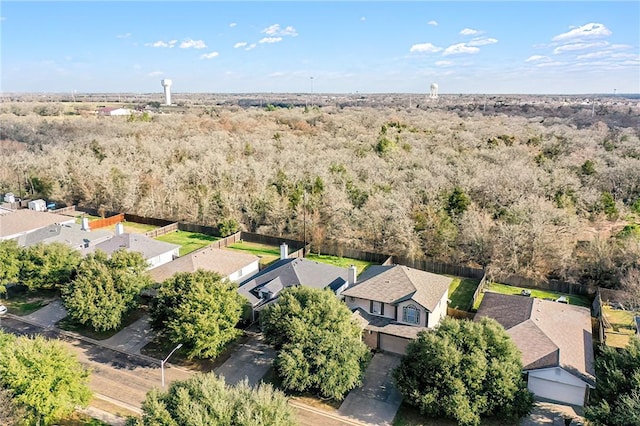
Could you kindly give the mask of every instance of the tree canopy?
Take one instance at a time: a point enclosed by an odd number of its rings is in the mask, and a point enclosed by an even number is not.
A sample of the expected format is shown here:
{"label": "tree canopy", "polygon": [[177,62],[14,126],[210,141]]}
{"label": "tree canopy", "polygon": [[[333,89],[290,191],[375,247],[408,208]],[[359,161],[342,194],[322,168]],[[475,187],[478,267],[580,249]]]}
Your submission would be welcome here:
{"label": "tree canopy", "polygon": [[81,260],[81,254],[76,250],[63,243],[57,243],[45,244],[41,243],[22,250],[21,257],[20,281],[31,289],[46,288],[59,288],[71,281],[74,273]]}
{"label": "tree canopy", "polygon": [[214,373],[196,374],[188,380],[173,382],[166,393],[153,388],[148,394],[142,406],[143,414],[141,419],[131,418],[127,424],[134,426],[174,426],[189,425],[212,426],[292,426],[296,424],[294,415],[285,395],[268,384],[261,384],[253,388],[245,381],[233,386],[225,385],[224,378],[216,377]]}
{"label": "tree canopy", "polygon": [[172,342],[183,343],[190,357],[215,358],[227,345],[243,333],[235,327],[240,320],[245,299],[238,294],[236,285],[214,272],[199,270],[193,273],[179,273],[164,282],[159,289],[156,299],[152,302],[151,311],[152,324],[155,329],[164,332]]}
{"label": "tree canopy", "polygon": [[341,399],[347,392],[360,384],[367,363],[370,358],[369,350],[362,340],[362,328],[353,320],[351,311],[330,291],[301,286],[288,289],[282,292],[277,302],[265,309],[260,316],[260,323],[267,342],[271,344],[279,351],[274,363],[277,373],[286,389],[298,391],[312,390],[326,397]]}
{"label": "tree canopy", "polygon": [[99,250],[86,256],[78,266],[75,279],[68,285],[62,288],[63,301],[70,317],[81,324],[89,326],[98,331],[104,331],[118,328],[127,312],[135,306],[135,300],[141,289],[150,286],[151,281],[146,272],[147,264],[141,254],[136,252],[128,252],[123,249],[114,252],[110,258],[103,252]]}
{"label": "tree canopy", "polygon": [[11,336],[0,331],[0,385],[10,391],[15,405],[24,408],[29,424],[49,424],[73,412],[77,406],[86,406],[91,398],[91,393],[88,387],[88,373],[71,353],[60,342],[46,339],[40,336],[33,338]]}
{"label": "tree canopy", "polygon": [[482,416],[493,416],[501,418],[519,418],[529,413],[534,401],[521,376],[522,366],[519,352],[507,333],[495,320],[484,318],[478,322],[445,318],[435,330],[420,332],[417,339],[410,343],[400,365],[393,373],[398,387],[407,402],[419,408],[422,414],[433,416],[443,416],[453,419],[461,425],[478,426]]}
{"label": "tree canopy", "polygon": [[590,422],[597,426],[619,426],[640,425],[640,338],[632,336],[627,347],[623,349],[619,349],[606,346],[600,347],[600,354],[595,359],[596,388],[591,394],[590,399],[591,405],[586,408],[585,415]]}
{"label": "tree canopy", "polygon": [[14,240],[5,240],[0,242],[0,265],[3,265],[0,269],[0,294],[4,293],[6,289],[5,285],[9,284],[16,283],[19,277],[20,269],[21,265],[20,260],[20,248]]}

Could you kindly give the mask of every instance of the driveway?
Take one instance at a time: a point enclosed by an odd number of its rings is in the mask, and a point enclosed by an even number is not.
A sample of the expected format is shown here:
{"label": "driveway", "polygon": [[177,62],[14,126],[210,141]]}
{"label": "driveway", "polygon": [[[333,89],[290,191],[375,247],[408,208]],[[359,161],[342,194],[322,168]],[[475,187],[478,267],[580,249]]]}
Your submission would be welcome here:
{"label": "driveway", "polygon": [[140,354],[140,349],[150,342],[155,336],[155,332],[151,330],[150,323],[150,319],[148,315],[144,315],[132,324],[126,327],[111,337],[102,341],[102,343],[129,353]]}
{"label": "driveway", "polygon": [[63,305],[61,300],[55,300],[44,307],[22,318],[35,323],[44,327],[52,327],[59,321],[67,316],[67,312]]}
{"label": "driveway", "polygon": [[584,411],[581,407],[571,406],[555,403],[548,401],[536,401],[530,415],[521,421],[521,426],[529,426],[550,425],[565,426],[564,420],[566,416],[572,419],[571,425],[581,426],[585,424]]}
{"label": "driveway", "polygon": [[399,365],[401,360],[399,356],[383,353],[376,353],[371,361],[366,371],[362,386],[351,391],[340,406],[339,413],[344,416],[350,417],[367,424],[378,425],[391,425],[403,398],[393,383],[392,370]]}
{"label": "driveway", "polygon": [[248,379],[249,385],[253,386],[259,383],[271,366],[276,354],[274,350],[263,341],[262,335],[257,335],[251,337],[246,343],[242,344],[238,350],[230,356],[230,358],[220,366],[213,371],[217,374],[225,377],[225,382],[232,385],[239,383],[246,377]]}

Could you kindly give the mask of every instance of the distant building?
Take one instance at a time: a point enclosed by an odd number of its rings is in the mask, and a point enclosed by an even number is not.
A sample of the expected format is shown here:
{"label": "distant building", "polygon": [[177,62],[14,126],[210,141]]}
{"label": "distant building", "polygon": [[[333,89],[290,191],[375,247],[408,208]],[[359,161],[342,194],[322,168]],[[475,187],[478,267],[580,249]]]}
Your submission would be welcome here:
{"label": "distant building", "polygon": [[26,209],[14,210],[0,209],[0,240],[11,239],[21,236],[56,223],[60,224],[75,223],[75,218],[52,213]]}
{"label": "distant building", "polygon": [[8,203],[14,203],[16,200],[16,198],[14,194],[10,192],[4,195],[4,201]]}
{"label": "distant building", "polygon": [[98,115],[103,116],[128,116],[132,114],[132,112],[130,109],[122,108],[104,107],[106,108],[102,108],[97,111]]}
{"label": "distant building", "polygon": [[28,202],[28,206],[29,210],[31,210],[41,212],[45,212],[47,209],[46,203],[45,201],[41,199],[36,199],[38,200],[33,200]]}

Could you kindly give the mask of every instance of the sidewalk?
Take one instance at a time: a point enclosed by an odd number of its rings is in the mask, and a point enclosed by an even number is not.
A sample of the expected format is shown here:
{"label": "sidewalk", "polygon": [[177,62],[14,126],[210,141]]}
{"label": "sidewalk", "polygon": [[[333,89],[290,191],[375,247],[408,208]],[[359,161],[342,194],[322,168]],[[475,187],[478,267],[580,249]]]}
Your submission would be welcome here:
{"label": "sidewalk", "polygon": [[150,327],[150,319],[148,315],[144,315],[134,323],[126,327],[111,337],[102,341],[103,344],[133,354],[140,354],[140,349],[153,340],[156,334]]}

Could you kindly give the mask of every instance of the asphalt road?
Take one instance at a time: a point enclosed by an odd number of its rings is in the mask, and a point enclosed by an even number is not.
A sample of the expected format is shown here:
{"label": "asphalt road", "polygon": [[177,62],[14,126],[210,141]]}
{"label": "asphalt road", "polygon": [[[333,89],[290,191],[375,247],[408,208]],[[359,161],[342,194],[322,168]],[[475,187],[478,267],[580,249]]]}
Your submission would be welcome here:
{"label": "asphalt road", "polygon": [[[31,335],[40,334],[53,339],[57,339],[64,343],[70,350],[77,355],[80,362],[91,371],[90,382],[90,387],[93,392],[105,396],[114,403],[135,412],[140,412],[140,407],[148,391],[154,387],[161,387],[161,372],[159,363],[143,357],[127,354],[61,334],[51,329],[46,329],[8,317],[4,317],[1,324],[3,329],[8,332],[19,335]],[[165,369],[165,382],[167,386],[172,380],[183,380],[188,378],[194,373],[166,364]]]}

